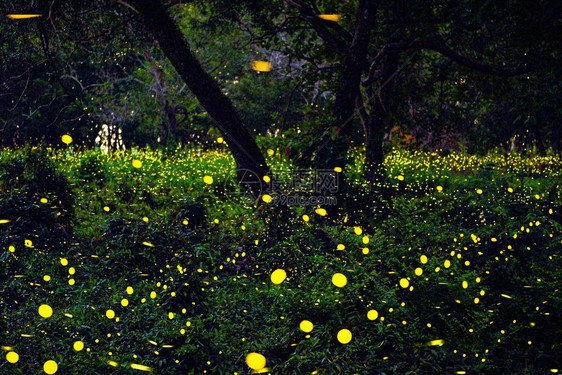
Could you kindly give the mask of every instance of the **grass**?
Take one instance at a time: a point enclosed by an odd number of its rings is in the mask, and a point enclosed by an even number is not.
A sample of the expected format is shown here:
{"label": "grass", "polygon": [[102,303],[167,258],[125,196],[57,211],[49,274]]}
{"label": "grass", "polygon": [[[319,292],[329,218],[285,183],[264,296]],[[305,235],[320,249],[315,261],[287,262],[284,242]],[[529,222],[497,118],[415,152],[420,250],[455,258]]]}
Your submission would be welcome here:
{"label": "grass", "polygon": [[[418,152],[394,151],[387,159],[387,187],[392,193],[392,206],[382,213],[361,177],[360,160],[346,168],[359,203],[348,218],[331,224],[315,212],[315,207],[292,207],[290,231],[275,234],[274,205],[258,209],[238,204],[233,159],[224,151],[137,149],[106,155],[94,150],[41,151],[28,149],[0,151],[0,240],[0,327],[6,360],[0,360],[0,373],[20,374],[43,373],[46,361],[55,360],[60,374],[136,374],[149,371],[161,374],[251,374],[246,355],[256,351],[266,357],[266,368],[281,374],[395,373],[542,374],[560,369],[562,310],[560,294],[562,233],[561,159],[557,157],[525,157],[492,153],[484,157],[453,154],[446,156]],[[287,170],[292,166],[278,149],[266,154],[273,168]],[[285,270],[288,278],[276,285],[269,278],[276,268]],[[351,331],[351,341],[344,345],[336,338],[342,328]],[[335,273],[346,275],[346,286],[338,287],[330,281]],[[53,314],[46,319],[38,314],[40,304],[52,306]],[[298,327],[304,319],[314,323],[311,333],[304,332]],[[79,352],[73,347],[78,340],[85,345]],[[204,183],[205,175],[213,177],[213,184]],[[142,161],[140,168],[133,167],[133,159]]]}

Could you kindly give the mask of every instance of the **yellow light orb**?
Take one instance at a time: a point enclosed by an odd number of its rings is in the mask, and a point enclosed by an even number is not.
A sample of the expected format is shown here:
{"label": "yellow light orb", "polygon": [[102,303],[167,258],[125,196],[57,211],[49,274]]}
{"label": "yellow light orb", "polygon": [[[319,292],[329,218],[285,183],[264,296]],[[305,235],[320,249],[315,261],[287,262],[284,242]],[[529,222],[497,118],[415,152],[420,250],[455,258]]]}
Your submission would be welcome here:
{"label": "yellow light orb", "polygon": [[349,343],[350,342],[352,338],[352,334],[349,330],[345,329],[343,329],[339,331],[337,335],[337,339],[340,343],[345,344]]}
{"label": "yellow light orb", "polygon": [[441,186],[437,186],[436,188],[438,192],[441,192],[443,189],[443,187]]}
{"label": "yellow light orb", "polygon": [[38,312],[40,316],[44,318],[48,318],[52,316],[53,312],[52,308],[49,305],[43,304],[39,306]]}
{"label": "yellow light orb", "polygon": [[313,327],[313,323],[307,320],[302,320],[299,326],[302,331],[306,333],[308,333],[312,331],[314,326]]}
{"label": "yellow light orb", "polygon": [[58,369],[58,366],[56,362],[52,360],[50,360],[44,363],[43,369],[45,373],[50,375],[56,373]]}
{"label": "yellow light orb", "polygon": [[133,167],[136,168],[141,168],[142,166],[142,161],[141,161],[137,159],[133,159],[132,164]]}
{"label": "yellow light orb", "polygon": [[375,310],[369,310],[367,314],[367,318],[370,320],[376,320],[378,316],[378,312]]}
{"label": "yellow light orb", "polygon": [[344,287],[347,283],[347,279],[345,275],[341,273],[335,273],[332,277],[332,282],[335,286],[340,288]]}
{"label": "yellow light orb", "polygon": [[265,61],[253,61],[252,68],[253,70],[261,72],[267,72],[271,70],[271,66],[269,62]]}
{"label": "yellow light orb", "polygon": [[414,271],[416,276],[421,276],[423,273],[423,269],[419,267],[414,270],[416,271]]}
{"label": "yellow light orb", "polygon": [[272,197],[270,195],[266,194],[265,194],[262,196],[262,200],[267,203],[270,203],[272,201]]}
{"label": "yellow light orb", "polygon": [[322,19],[330,21],[337,22],[341,19],[341,15],[337,14],[319,14],[318,17]]}
{"label": "yellow light orb", "polygon": [[115,312],[113,310],[109,309],[106,312],[106,317],[109,319],[113,319],[115,316]]}
{"label": "yellow light orb", "polygon": [[124,307],[128,306],[129,302],[128,300],[124,298],[124,299],[121,300],[121,305]]}
{"label": "yellow light orb", "polygon": [[249,353],[246,358],[246,362],[249,367],[254,370],[258,371],[264,368],[266,364],[266,358],[262,355],[258,353]]}
{"label": "yellow light orb", "polygon": [[399,181],[404,181],[404,176],[400,175],[398,175],[397,178]]}
{"label": "yellow light orb", "polygon": [[6,360],[11,363],[16,363],[19,361],[19,357],[18,353],[11,351],[6,354]]}
{"label": "yellow light orb", "polygon": [[309,216],[305,214],[305,215],[302,216],[303,221],[308,222],[310,220]]}
{"label": "yellow light orb", "polygon": [[321,216],[325,216],[327,215],[327,211],[326,210],[322,208],[319,208],[315,210],[316,213]]}
{"label": "yellow light orb", "polygon": [[71,136],[69,135],[63,135],[61,138],[62,142],[68,145],[71,144],[73,140]]}
{"label": "yellow light orb", "polygon": [[426,264],[428,261],[428,259],[426,255],[422,255],[420,258],[420,262],[423,264]]}
{"label": "yellow light orb", "polygon": [[213,182],[213,177],[207,175],[205,176],[204,176],[203,180],[205,184],[211,185]]}
{"label": "yellow light orb", "polygon": [[84,343],[81,341],[77,341],[73,343],[73,348],[75,351],[79,351],[83,350],[84,347]]}
{"label": "yellow light orb", "polygon": [[279,284],[283,282],[286,279],[287,275],[285,270],[281,269],[276,269],[271,275],[271,280],[273,284]]}
{"label": "yellow light orb", "polygon": [[362,233],[362,229],[359,227],[354,227],[354,231],[356,235],[361,235]]}
{"label": "yellow light orb", "polygon": [[408,288],[409,284],[409,282],[406,278],[402,278],[399,283],[402,288]]}

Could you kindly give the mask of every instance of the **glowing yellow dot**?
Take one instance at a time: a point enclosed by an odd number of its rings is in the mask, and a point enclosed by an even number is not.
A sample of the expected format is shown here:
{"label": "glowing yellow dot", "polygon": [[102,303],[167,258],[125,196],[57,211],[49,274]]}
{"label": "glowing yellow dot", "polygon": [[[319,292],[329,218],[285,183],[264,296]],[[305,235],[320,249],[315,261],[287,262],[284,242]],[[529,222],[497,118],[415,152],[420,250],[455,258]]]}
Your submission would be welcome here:
{"label": "glowing yellow dot", "polygon": [[104,211],[109,212],[110,210],[110,208],[108,206],[104,206],[103,209]]}
{"label": "glowing yellow dot", "polygon": [[445,259],[444,266],[445,268],[449,268],[451,266],[451,262],[447,259],[446,261]]}
{"label": "glowing yellow dot", "polygon": [[150,298],[152,299],[156,298],[156,292],[154,291],[153,290],[150,294]]}
{"label": "glowing yellow dot", "polygon": [[213,177],[207,175],[205,176],[204,176],[203,180],[205,184],[211,185],[213,182]]}
{"label": "glowing yellow dot", "polygon": [[12,253],[16,252],[15,251],[15,247],[12,245],[9,246],[9,251]]}
{"label": "glowing yellow dot", "polygon": [[308,222],[310,220],[309,216],[305,214],[305,215],[302,216],[303,221]]}
{"label": "glowing yellow dot", "polygon": [[480,189],[477,189],[476,193],[477,191],[477,194],[481,194],[484,192]]}
{"label": "glowing yellow dot", "polygon": [[52,308],[49,305],[43,304],[39,306],[38,312],[40,316],[44,318],[48,318],[52,316],[53,312]]}
{"label": "glowing yellow dot", "polygon": [[426,345],[431,346],[440,346],[444,345],[444,340],[440,339],[436,340],[428,341]]}
{"label": "glowing yellow dot", "polygon": [[6,354],[6,360],[11,363],[17,363],[19,359],[19,357],[18,353],[11,351]]}
{"label": "glowing yellow dot", "polygon": [[337,250],[345,250],[345,245],[341,244],[338,244],[337,246]]}
{"label": "glowing yellow dot", "polygon": [[340,343],[345,344],[349,343],[350,342],[352,338],[352,334],[349,330],[345,329],[343,329],[339,331],[337,335],[337,339]]}
{"label": "glowing yellow dot", "polygon": [[361,235],[362,233],[362,229],[359,227],[354,227],[354,231],[356,235]]}
{"label": "glowing yellow dot", "polygon": [[335,273],[332,277],[332,283],[336,286],[341,288],[345,286],[347,283],[347,279],[345,275],[341,273]]}
{"label": "glowing yellow dot", "polygon": [[327,211],[326,210],[322,208],[319,208],[315,210],[316,213],[321,216],[325,216],[327,215]]}
{"label": "glowing yellow dot", "polygon": [[131,363],[130,366],[131,368],[139,370],[148,372],[152,372],[153,370],[152,368],[147,366],[133,363]]}
{"label": "glowing yellow dot", "polygon": [[308,333],[312,331],[313,329],[313,323],[307,320],[302,320],[299,326],[302,331]]}
{"label": "glowing yellow dot", "polygon": [[341,16],[337,14],[319,14],[318,17],[322,19],[330,21],[337,22],[341,19]]}
{"label": "glowing yellow dot", "polygon": [[131,295],[133,294],[134,290],[131,286],[128,286],[126,289],[127,294]]}
{"label": "glowing yellow dot", "polygon": [[268,183],[272,180],[271,179],[269,176],[265,175],[263,177],[264,182]]}
{"label": "glowing yellow dot", "polygon": [[262,200],[267,203],[270,203],[272,201],[272,197],[270,195],[266,194],[265,194],[262,196]]}
{"label": "glowing yellow dot", "polygon": [[254,370],[258,371],[264,368],[266,364],[266,358],[262,355],[258,353],[249,353],[246,358],[246,362],[249,367]]}
{"label": "glowing yellow dot", "polygon": [[286,279],[287,275],[285,270],[281,269],[276,269],[271,275],[271,280],[273,284],[279,284],[283,282]]}
{"label": "glowing yellow dot", "polygon": [[142,167],[142,161],[141,161],[137,159],[133,159],[132,162],[132,166],[137,169]]}
{"label": "glowing yellow dot", "polygon": [[403,181],[404,180],[404,176],[400,175],[398,175],[397,178],[399,181]]}
{"label": "glowing yellow dot", "polygon": [[45,282],[46,281],[47,282],[51,280],[51,277],[49,275],[45,275],[43,278]]}
{"label": "glowing yellow dot", "polygon": [[73,279],[69,279],[68,282],[70,286],[71,284],[71,286],[75,284],[75,280]]}
{"label": "glowing yellow dot", "polygon": [[366,255],[369,253],[369,248],[366,247],[362,249],[362,253]]}
{"label": "glowing yellow dot", "polygon": [[480,300],[479,299],[477,296],[475,299],[474,297],[474,303],[477,304],[478,304]]}
{"label": "glowing yellow dot", "polygon": [[368,236],[364,236],[362,239],[363,244],[368,244],[370,241]]}
{"label": "glowing yellow dot", "polygon": [[492,237],[491,240],[491,242],[497,242],[497,239],[494,237]]}
{"label": "glowing yellow dot", "polygon": [[129,302],[128,300],[124,298],[124,299],[121,300],[121,305],[125,307],[128,306]]}
{"label": "glowing yellow dot", "polygon": [[271,70],[271,66],[269,62],[265,61],[253,61],[252,68],[253,70],[257,71],[266,72]]}
{"label": "glowing yellow dot", "polygon": [[342,168],[340,167],[335,167],[334,170],[335,172],[340,173],[342,172]]}
{"label": "glowing yellow dot", "polygon": [[171,312],[168,313],[168,317],[171,321],[174,317],[174,314]]}
{"label": "glowing yellow dot", "polygon": [[270,149],[267,150],[268,155],[273,156],[274,154],[274,150]]}
{"label": "glowing yellow dot", "polygon": [[32,241],[31,240],[27,240],[26,238],[25,242],[25,246],[28,247],[33,247]]}
{"label": "glowing yellow dot", "polygon": [[115,316],[115,312],[113,310],[109,309],[106,312],[106,317],[109,319],[113,319]]}
{"label": "glowing yellow dot", "polygon": [[409,284],[409,282],[406,278],[402,278],[399,283],[402,288],[408,288]]}
{"label": "glowing yellow dot", "polygon": [[74,267],[70,267],[68,271],[68,272],[70,275],[74,275],[75,273],[75,269]]}
{"label": "glowing yellow dot", "polygon": [[424,273],[423,272],[422,268],[419,267],[414,270],[416,271],[414,271],[416,276],[420,276]]}
{"label": "glowing yellow dot", "polygon": [[217,139],[217,143],[223,143],[224,141],[222,137],[218,137]]}
{"label": "glowing yellow dot", "polygon": [[462,287],[465,289],[469,288],[468,287],[468,283],[467,281],[463,281],[462,283]]}
{"label": "glowing yellow dot", "polygon": [[50,361],[45,362],[43,368],[44,372],[47,374],[54,374],[57,372],[58,368],[58,366],[56,362],[52,360],[48,360]]}
{"label": "glowing yellow dot", "polygon": [[73,141],[72,137],[69,135],[63,135],[61,138],[62,142],[68,145]]}
{"label": "glowing yellow dot", "polygon": [[422,255],[420,258],[420,262],[423,264],[426,264],[428,261],[428,259],[426,255]]}
{"label": "glowing yellow dot", "polygon": [[45,198],[41,198],[40,201],[42,203],[46,203],[49,201]]}
{"label": "glowing yellow dot", "polygon": [[536,194],[535,197],[537,200],[540,199],[540,195]]}
{"label": "glowing yellow dot", "polygon": [[514,190],[510,187],[506,190],[510,193],[514,192],[512,191]]}
{"label": "glowing yellow dot", "polygon": [[367,314],[367,318],[370,320],[376,320],[378,316],[378,312],[375,310],[369,310]]}
{"label": "glowing yellow dot", "polygon": [[76,341],[75,343],[74,341],[73,347],[75,351],[79,351],[83,350],[84,346],[84,343],[81,341]]}
{"label": "glowing yellow dot", "polygon": [[443,189],[443,187],[442,186],[438,186],[436,187],[437,191],[441,192]]}
{"label": "glowing yellow dot", "polygon": [[61,258],[60,261],[61,265],[66,266],[68,265],[68,260],[65,258]]}
{"label": "glowing yellow dot", "polygon": [[7,17],[10,19],[26,19],[39,17],[43,16],[40,14],[7,14]]}

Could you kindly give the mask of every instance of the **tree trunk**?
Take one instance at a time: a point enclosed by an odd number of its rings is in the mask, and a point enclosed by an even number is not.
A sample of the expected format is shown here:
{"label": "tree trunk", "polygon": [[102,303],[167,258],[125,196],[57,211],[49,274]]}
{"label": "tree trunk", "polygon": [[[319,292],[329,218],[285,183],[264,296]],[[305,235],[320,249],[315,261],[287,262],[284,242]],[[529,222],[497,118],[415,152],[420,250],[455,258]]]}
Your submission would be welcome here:
{"label": "tree trunk", "polygon": [[191,51],[180,30],[167,13],[166,9],[159,0],[130,0],[129,3],[142,18],[144,26],[150,31],[164,53],[189,88],[212,119],[224,138],[236,162],[238,181],[252,192],[253,196],[257,198],[267,189],[262,177],[271,174],[264,158],[253,137],[243,124],[237,111],[228,97],[224,95],[217,83],[202,67]]}
{"label": "tree trunk", "polygon": [[[371,32],[374,27],[378,8],[378,1],[370,0],[360,0],[356,17],[356,24],[353,39],[343,62],[339,78],[334,108],[334,122],[331,136],[331,140],[327,138],[315,157],[315,166],[332,170],[337,167],[344,169],[347,163],[347,154],[350,144],[354,118],[356,113],[356,99],[360,93],[360,87],[361,77],[365,68]],[[339,174],[339,191],[335,194],[339,208],[345,208],[347,198],[345,194],[347,187],[345,172]],[[341,214],[336,207],[329,207],[328,211],[333,218]]]}
{"label": "tree trunk", "polygon": [[367,118],[364,122],[364,128],[366,139],[366,155],[364,167],[364,178],[374,187],[381,184],[384,178],[384,162],[385,156],[383,150],[384,135],[390,127],[388,120],[388,114],[391,104],[389,99],[393,94],[394,82],[393,78],[398,67],[399,56],[397,51],[390,51],[382,63],[379,83],[379,87],[375,90],[372,86],[372,82],[367,88],[367,92],[369,96],[370,107],[370,111]]}

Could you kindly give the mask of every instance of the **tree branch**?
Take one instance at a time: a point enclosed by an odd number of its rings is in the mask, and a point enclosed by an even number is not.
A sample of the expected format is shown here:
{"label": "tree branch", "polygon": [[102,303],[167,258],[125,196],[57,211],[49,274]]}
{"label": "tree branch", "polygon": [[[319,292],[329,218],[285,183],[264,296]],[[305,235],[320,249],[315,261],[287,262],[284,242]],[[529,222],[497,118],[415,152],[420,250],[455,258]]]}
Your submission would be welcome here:
{"label": "tree branch", "polygon": [[509,69],[501,68],[496,67],[473,60],[470,59],[461,55],[443,43],[438,41],[420,41],[412,43],[415,48],[432,50],[450,58],[452,60],[459,64],[486,74],[507,77],[516,76],[530,72],[536,69],[536,66],[527,65]]}
{"label": "tree branch", "polygon": [[[302,18],[306,20],[314,29],[323,40],[340,55],[345,56],[349,47],[342,36],[345,32],[338,24],[334,25],[334,21],[327,21],[319,18],[318,16],[319,12],[315,10],[313,6],[302,0],[285,0],[288,4],[292,5],[300,11]],[[326,25],[329,23],[332,29],[339,30],[339,34],[333,34]]]}

